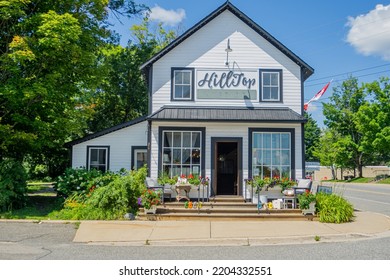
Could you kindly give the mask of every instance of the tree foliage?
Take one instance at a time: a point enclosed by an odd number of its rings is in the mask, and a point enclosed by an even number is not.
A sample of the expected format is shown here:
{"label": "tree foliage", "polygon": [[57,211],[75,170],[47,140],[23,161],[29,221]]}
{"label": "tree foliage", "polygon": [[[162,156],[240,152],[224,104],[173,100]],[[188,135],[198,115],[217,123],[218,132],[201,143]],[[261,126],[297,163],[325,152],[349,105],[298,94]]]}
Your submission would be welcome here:
{"label": "tree foliage", "polygon": [[141,24],[132,26],[131,30],[134,40],[129,42],[126,47],[116,46],[108,46],[103,52],[101,59],[101,68],[105,74],[100,85],[92,97],[93,117],[89,123],[89,131],[94,132],[122,123],[147,114],[148,110],[148,93],[146,81],[139,67],[148,60],[155,54],[171,42],[177,35],[173,30],[167,31],[159,23],[155,31],[147,16],[146,16]]}
{"label": "tree foliage", "polygon": [[80,136],[91,113],[91,108],[84,104],[86,92],[90,92],[96,85],[100,79],[99,57],[102,49],[114,39],[113,32],[108,29],[108,18],[110,9],[122,14],[130,16],[144,9],[144,7],[127,0],[48,0],[44,1],[22,0],[0,1],[0,158],[12,157],[21,160],[27,155],[32,155],[34,159],[48,163],[52,162],[52,154],[64,156],[63,143],[75,136]]}
{"label": "tree foliage", "polygon": [[334,143],[339,149],[349,154],[340,164],[345,167],[350,167],[352,166],[358,168],[360,178],[362,175],[362,168],[370,159],[370,155],[365,153],[362,147],[362,136],[355,124],[356,115],[360,108],[365,102],[366,95],[363,86],[359,86],[356,78],[351,77],[335,88],[329,103],[324,103],[323,113],[326,118],[324,122],[331,130],[337,132],[340,137]]}
{"label": "tree foliage", "polygon": [[363,176],[362,171],[362,167],[368,164],[382,164],[390,159],[389,151],[390,149],[390,87],[388,78],[381,78],[380,81],[358,85],[358,79],[351,77],[340,85],[334,89],[334,93],[330,98],[330,102],[324,105],[323,113],[326,118],[325,123],[328,129],[321,138],[320,145],[316,150],[314,154],[320,158],[321,164],[331,166],[346,168],[357,169],[359,178]]}
{"label": "tree foliage", "polygon": [[314,161],[319,159],[313,154],[313,153],[316,147],[318,147],[321,134],[321,131],[316,121],[312,118],[311,114],[305,113],[304,117],[308,119],[308,121],[305,125],[305,157],[306,161]]}

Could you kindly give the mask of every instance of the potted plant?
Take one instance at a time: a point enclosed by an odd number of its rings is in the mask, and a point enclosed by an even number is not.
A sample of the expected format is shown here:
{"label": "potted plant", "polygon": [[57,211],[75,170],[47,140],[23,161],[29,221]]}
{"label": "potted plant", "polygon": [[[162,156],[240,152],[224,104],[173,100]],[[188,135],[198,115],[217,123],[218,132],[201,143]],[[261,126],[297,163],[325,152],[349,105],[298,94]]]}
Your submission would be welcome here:
{"label": "potted plant", "polygon": [[316,196],[308,190],[306,190],[305,193],[301,194],[297,196],[299,203],[299,207],[304,215],[309,214],[314,215],[315,212]]}
{"label": "potted plant", "polygon": [[278,184],[280,185],[281,189],[282,192],[287,189],[291,188],[292,186],[296,185],[296,181],[287,177],[285,177],[280,180],[279,180]]}
{"label": "potted plant", "polygon": [[161,192],[159,191],[155,191],[151,189],[147,189],[142,193],[141,198],[141,202],[144,208],[145,214],[156,214],[157,206],[158,205],[160,204],[161,196]]}
{"label": "potted plant", "polygon": [[256,188],[256,193],[260,192],[265,187],[267,191],[269,186],[272,182],[272,181],[270,177],[263,177],[258,176],[254,177],[251,184],[253,188]]}
{"label": "potted plant", "polygon": [[189,174],[187,178],[188,183],[194,186],[199,186],[201,182],[201,177],[200,177],[197,175]]}

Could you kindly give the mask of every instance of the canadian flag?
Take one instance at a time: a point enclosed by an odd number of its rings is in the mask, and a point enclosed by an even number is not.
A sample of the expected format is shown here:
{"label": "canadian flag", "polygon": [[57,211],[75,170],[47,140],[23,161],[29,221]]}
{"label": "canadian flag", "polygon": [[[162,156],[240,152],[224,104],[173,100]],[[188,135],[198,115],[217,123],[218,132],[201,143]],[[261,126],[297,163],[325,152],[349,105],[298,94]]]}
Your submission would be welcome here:
{"label": "canadian flag", "polygon": [[317,94],[307,102],[304,105],[304,110],[307,111],[309,103],[310,103],[317,100],[325,93],[332,81],[332,80],[326,84]]}

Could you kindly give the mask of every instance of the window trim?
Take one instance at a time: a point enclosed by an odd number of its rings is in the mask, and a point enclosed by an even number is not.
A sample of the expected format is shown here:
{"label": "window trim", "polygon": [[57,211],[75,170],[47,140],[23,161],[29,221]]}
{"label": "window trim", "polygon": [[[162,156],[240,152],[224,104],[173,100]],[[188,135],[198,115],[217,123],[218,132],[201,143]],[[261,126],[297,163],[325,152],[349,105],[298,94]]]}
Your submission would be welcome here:
{"label": "window trim", "polygon": [[106,158],[106,162],[105,164],[106,168],[105,172],[107,172],[108,171],[110,166],[109,167],[110,159],[110,146],[101,146],[97,145],[89,146],[88,144],[87,149],[87,153],[86,162],[87,170],[90,170],[90,150],[93,149],[105,149],[107,152]]}
{"label": "window trim", "polygon": [[200,173],[199,175],[203,177],[205,176],[205,149],[206,141],[205,143],[206,137],[206,128],[204,127],[170,127],[160,126],[159,129],[159,133],[158,154],[158,174],[162,173],[163,167],[163,160],[162,162],[163,154],[163,131],[185,132],[191,131],[196,132],[201,132],[201,141],[200,146],[201,150]]}
{"label": "window trim", "polygon": [[[276,103],[283,103],[283,73],[282,69],[260,69],[259,72],[259,102]],[[279,100],[264,100],[263,97],[263,76],[262,78],[263,73],[278,73],[279,75]]]}
{"label": "window trim", "polygon": [[249,128],[248,131],[248,178],[251,178],[253,174],[252,175],[253,169],[253,133],[255,132],[272,133],[279,133],[290,133],[291,137],[290,142],[291,148],[290,146],[291,162],[291,177],[294,181],[296,177],[295,156],[296,151],[295,140],[295,129],[293,128]]}
{"label": "window trim", "polygon": [[[138,150],[143,150],[147,152],[145,153],[148,153],[147,146],[131,146],[131,168],[129,169],[134,170],[138,170],[136,169],[135,168],[136,159],[135,156],[135,152]],[[148,155],[147,157],[147,163],[148,161]]]}
{"label": "window trim", "polygon": [[[194,91],[195,85],[194,87],[195,79],[194,72],[195,74],[194,68],[182,67],[172,67],[171,70],[171,101],[178,101],[180,102],[185,101],[183,102],[190,101],[194,101]],[[189,72],[191,73],[191,77],[190,94],[190,98],[175,98],[175,72],[178,71],[184,71]]]}

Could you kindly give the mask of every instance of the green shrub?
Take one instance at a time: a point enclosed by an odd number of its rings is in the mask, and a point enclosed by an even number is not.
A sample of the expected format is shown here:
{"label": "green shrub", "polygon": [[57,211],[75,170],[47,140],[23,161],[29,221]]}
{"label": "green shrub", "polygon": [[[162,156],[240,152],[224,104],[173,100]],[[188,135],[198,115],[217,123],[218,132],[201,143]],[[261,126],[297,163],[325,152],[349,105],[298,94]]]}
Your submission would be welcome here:
{"label": "green shrub", "polygon": [[343,223],[352,221],[354,216],[354,209],[351,203],[350,203],[345,199],[339,195],[333,194],[318,193],[316,196],[316,207],[320,222],[331,223]]}
{"label": "green shrub", "polygon": [[82,193],[87,194],[89,191],[90,185],[95,178],[102,176],[101,172],[95,169],[87,170],[83,168],[78,169],[68,168],[63,175],[58,177],[57,180],[56,190],[59,196],[69,197],[73,193]]}
{"label": "green shrub", "polygon": [[0,164],[0,210],[9,211],[15,208],[19,208],[25,205],[26,201],[27,185],[26,181],[27,179],[27,175],[21,163],[11,159],[5,159]]}
{"label": "green shrub", "polygon": [[116,175],[114,176],[114,180],[108,184],[95,188],[91,187],[87,195],[83,193],[75,193],[67,198],[64,204],[64,209],[58,212],[52,213],[51,218],[58,219],[70,219],[83,220],[81,219],[98,220],[103,219],[107,220],[124,218],[123,217],[125,213],[136,213],[138,209],[138,199],[145,188],[145,180],[147,171],[145,166],[137,171],[131,171],[122,176]]}

